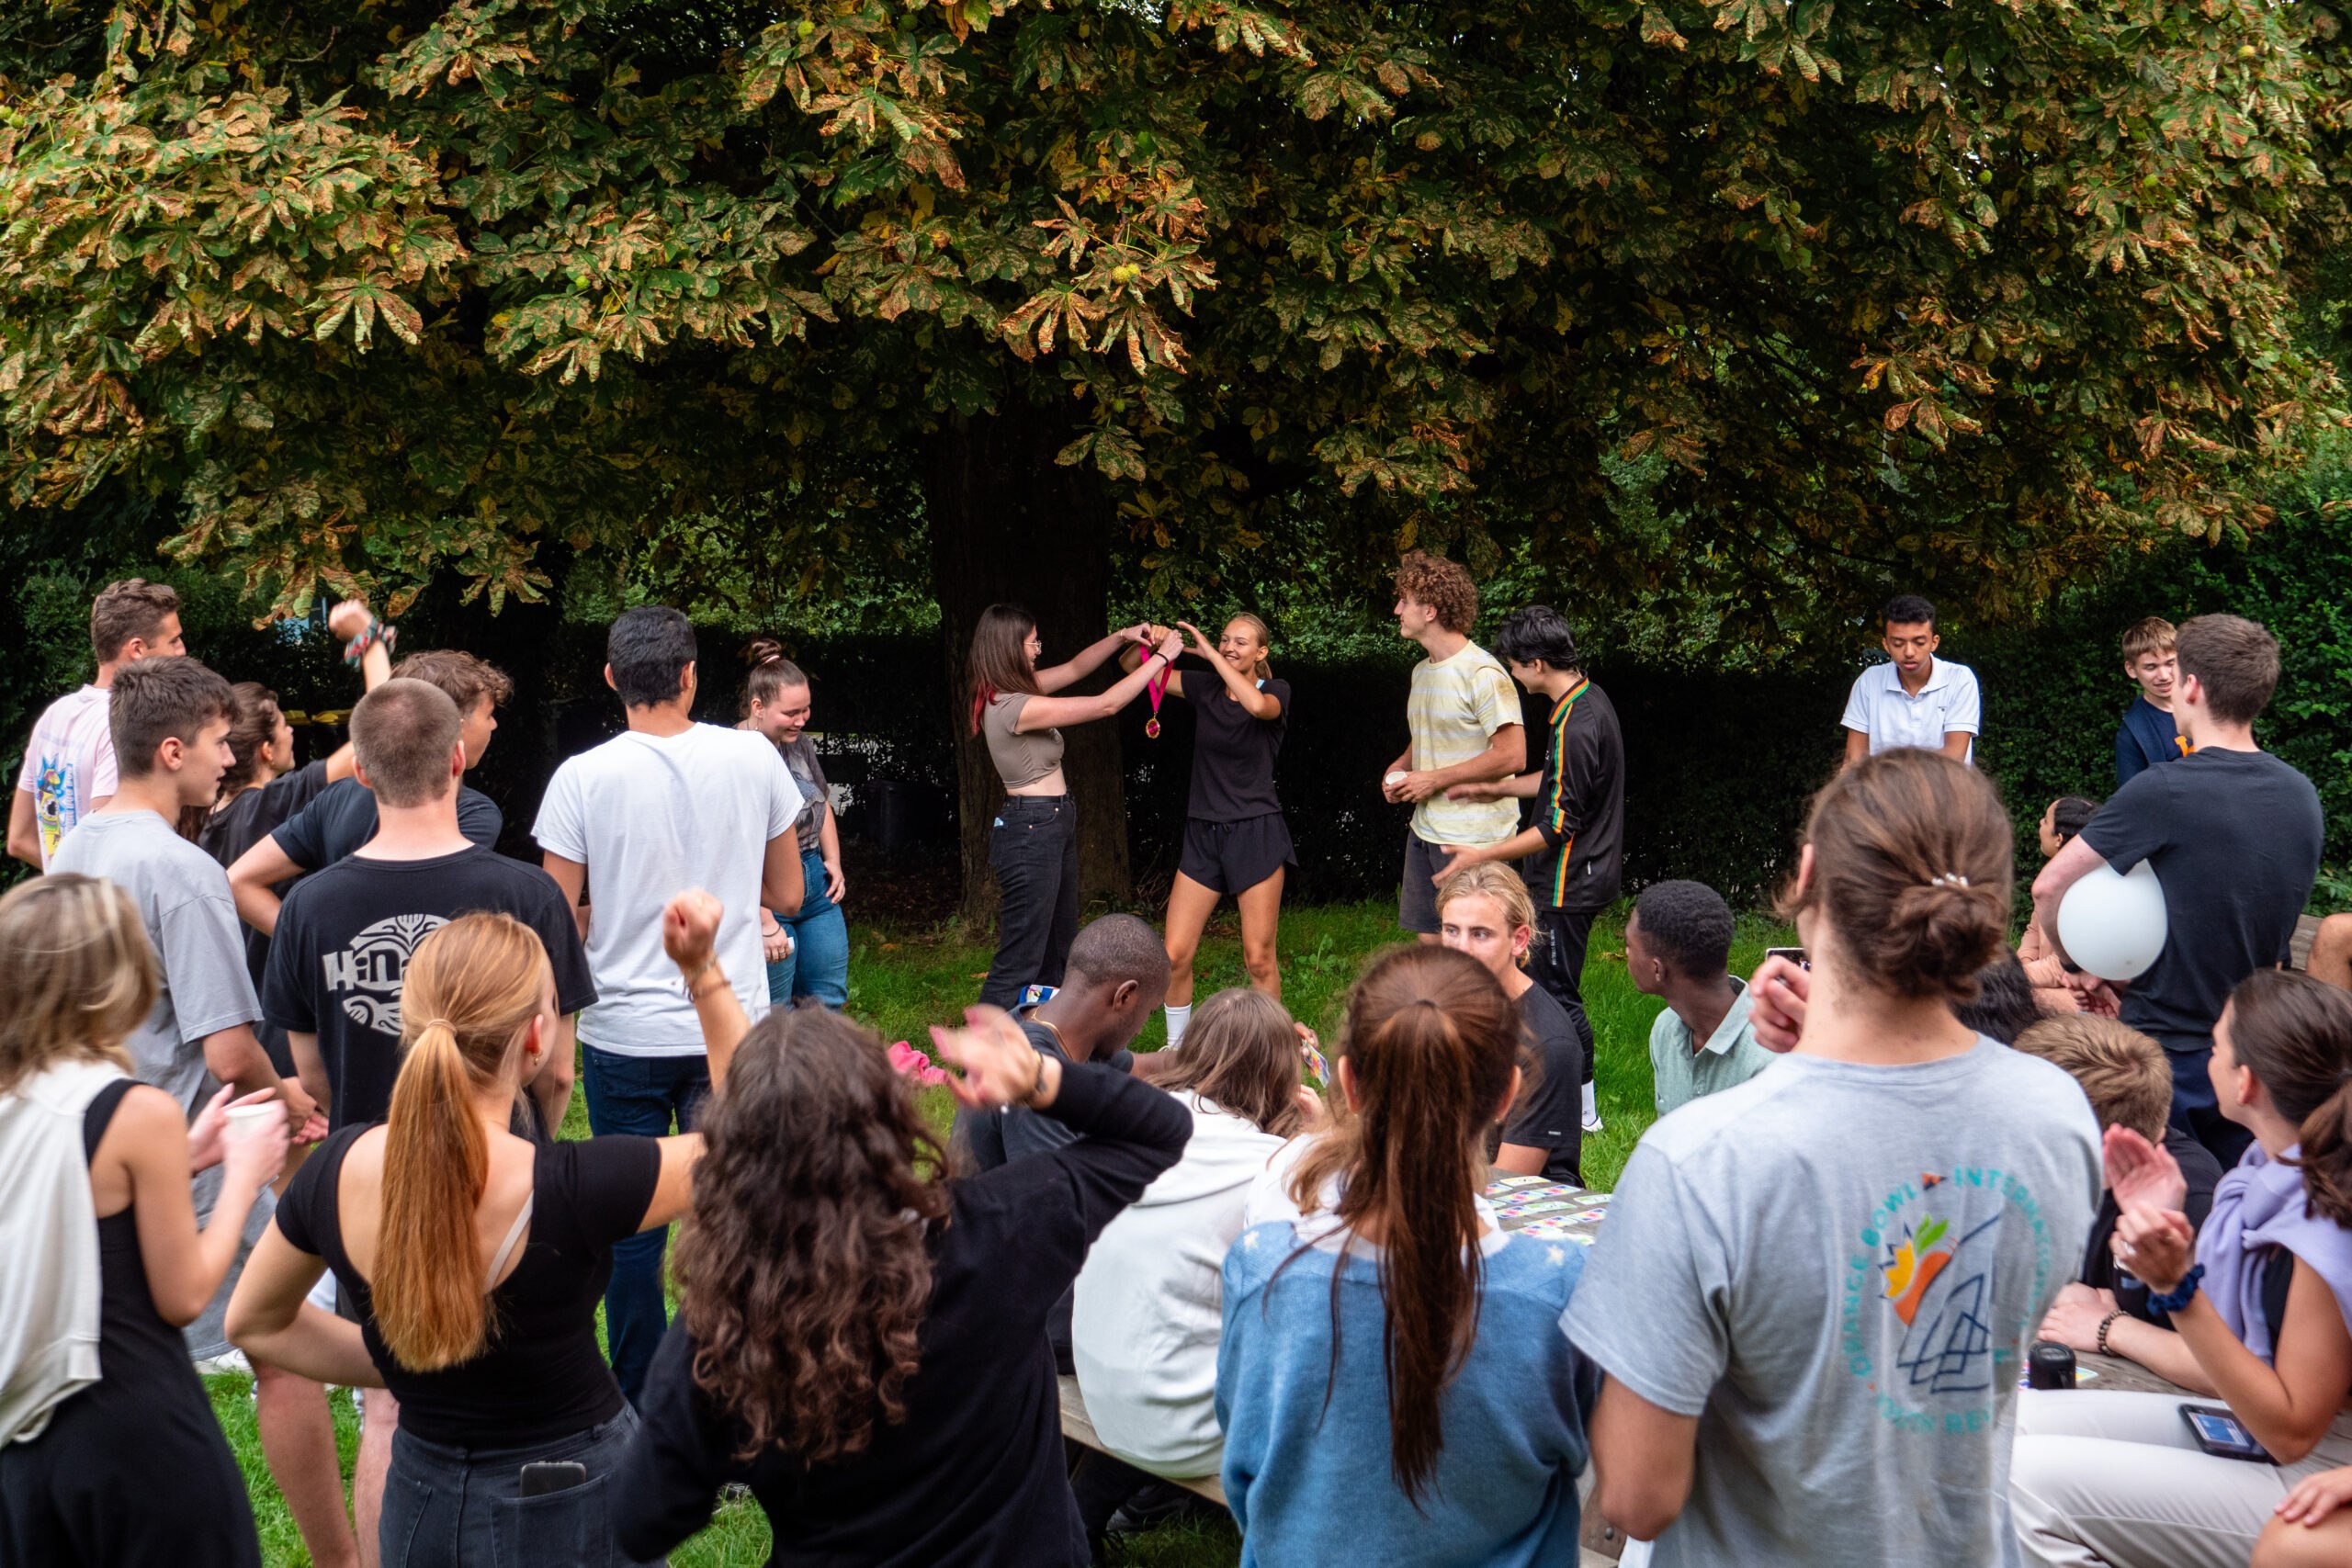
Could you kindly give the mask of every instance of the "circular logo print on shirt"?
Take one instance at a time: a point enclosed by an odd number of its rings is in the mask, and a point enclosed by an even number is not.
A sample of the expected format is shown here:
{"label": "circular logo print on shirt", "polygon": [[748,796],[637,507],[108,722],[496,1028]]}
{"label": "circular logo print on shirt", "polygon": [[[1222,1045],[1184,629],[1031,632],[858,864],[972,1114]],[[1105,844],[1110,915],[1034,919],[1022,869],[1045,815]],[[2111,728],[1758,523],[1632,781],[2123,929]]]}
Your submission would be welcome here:
{"label": "circular logo print on shirt", "polygon": [[368,1027],[397,1037],[401,1027],[400,998],[409,959],[424,938],[447,922],[446,918],[427,913],[393,916],[363,928],[342,952],[324,956],[326,984],[346,1017]]}

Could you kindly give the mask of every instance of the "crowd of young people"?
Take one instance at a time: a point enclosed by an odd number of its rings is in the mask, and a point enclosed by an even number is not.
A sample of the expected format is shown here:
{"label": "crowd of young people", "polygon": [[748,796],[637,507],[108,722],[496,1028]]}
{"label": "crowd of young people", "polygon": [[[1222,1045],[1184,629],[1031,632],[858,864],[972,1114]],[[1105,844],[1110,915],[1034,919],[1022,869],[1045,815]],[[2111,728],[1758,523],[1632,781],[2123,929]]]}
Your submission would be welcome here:
{"label": "crowd of young people", "polygon": [[[959,1111],[944,1143],[876,1037],[848,1017],[840,836],[808,729],[812,682],[773,642],[753,645],[740,728],[696,723],[698,643],[683,615],[648,606],[614,622],[605,669],[627,728],[559,768],[535,818],[537,866],[496,854],[497,808],[467,787],[512,686],[463,652],[391,654],[392,632],[354,602],[329,617],[364,685],[345,748],[300,770],[275,696],[187,660],[169,590],[118,584],[93,611],[97,680],[44,716],[10,842],[48,872],[0,900],[0,1251],[28,1265],[0,1291],[0,1563],[258,1562],[247,1493],[193,1369],[238,1350],[253,1366],[266,1459],[317,1562],[660,1562],[739,1484],[767,1512],[778,1562],[1086,1564],[1114,1523],[1183,1508],[1216,1476],[1250,1562],[1571,1562],[1587,1506],[1670,1562],[2323,1563],[2352,1551],[2352,994],[2280,967],[2318,861],[2317,796],[2252,737],[2278,678],[2276,643],[2234,616],[2132,627],[2116,795],[2053,804],[2022,943],[2007,809],[1972,761],[1983,716],[1972,673],[1937,660],[1934,607],[1906,597],[1886,607],[1888,664],[1856,684],[1844,765],[1815,798],[1783,907],[1804,951],[1732,976],[1733,912],[1701,884],[1656,883],[1634,901],[1623,956],[1634,987],[1664,1001],[1648,1040],[1658,1120],[1633,1153],[1594,1247],[1506,1230],[1482,1192],[1497,1174],[1581,1181],[1595,1048],[1580,990],[1593,921],[1622,883],[1624,741],[1562,616],[1528,605],[1478,649],[1468,573],[1417,554],[1399,570],[1398,631],[1424,649],[1385,798],[1414,805],[1398,914],[1425,941],[1375,957],[1351,989],[1331,1055],[1282,1008],[1273,929],[1293,851],[1272,778],[1291,704],[1262,622],[1128,627],[1042,670],[1034,621],[999,605],[975,634],[970,717],[1008,791],[990,839],[1006,907],[981,1005],[933,1036]],[[1075,820],[1058,735],[1157,689],[1200,711],[1184,855],[1162,931],[1125,914],[1078,926]],[[2155,965],[2120,989],[2075,968],[2053,918],[2073,882],[2147,860],[2164,884],[2173,932]],[[2170,1396],[2018,1391],[2029,1342],[2130,1357],[2242,1423],[2259,1463],[2199,1452]],[[1222,896],[1239,906],[1250,985],[1191,1006],[1199,935]],[[348,1519],[323,1384],[365,1391]],[[1102,1450],[1067,1463],[1057,1377],[1074,1375]],[[1529,769],[1516,685],[1549,705],[1542,766]],[[594,1136],[561,1139],[578,1061]],[[679,1319],[669,1322],[662,1257],[674,1221]],[[1069,690],[1114,658],[1125,671],[1096,696]],[[1164,1011],[1168,1049],[1130,1049]]]}

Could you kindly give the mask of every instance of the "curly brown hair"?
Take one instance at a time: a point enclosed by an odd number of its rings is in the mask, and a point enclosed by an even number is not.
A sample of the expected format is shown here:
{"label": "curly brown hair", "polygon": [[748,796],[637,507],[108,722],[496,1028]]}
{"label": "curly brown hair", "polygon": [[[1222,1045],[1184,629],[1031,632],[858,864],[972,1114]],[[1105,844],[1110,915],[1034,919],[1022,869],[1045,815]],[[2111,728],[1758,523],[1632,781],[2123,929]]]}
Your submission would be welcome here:
{"label": "curly brown hair", "polygon": [[1404,555],[1394,576],[1398,593],[1435,611],[1440,624],[1449,631],[1467,636],[1475,626],[1478,604],[1478,591],[1468,570],[1459,563],[1416,549]]}
{"label": "curly brown hair", "polygon": [[772,1011],[741,1043],[706,1128],[707,1150],[695,1168],[692,1210],[683,1227],[676,1258],[697,1384],[745,1429],[744,1460],[775,1447],[810,1465],[865,1450],[879,1422],[895,1425],[905,1418],[904,1385],[919,1365],[918,1337],[933,1289],[928,1228],[947,1213],[946,1188],[926,1174],[945,1168],[941,1152],[876,1035],[823,1009]]}

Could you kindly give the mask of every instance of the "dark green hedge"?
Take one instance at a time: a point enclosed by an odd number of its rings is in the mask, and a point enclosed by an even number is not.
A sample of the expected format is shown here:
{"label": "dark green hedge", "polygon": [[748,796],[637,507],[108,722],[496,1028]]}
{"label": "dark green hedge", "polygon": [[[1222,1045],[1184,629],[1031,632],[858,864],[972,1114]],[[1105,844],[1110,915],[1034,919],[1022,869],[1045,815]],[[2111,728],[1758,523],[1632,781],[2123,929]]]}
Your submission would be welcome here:
{"label": "dark green hedge", "polygon": [[[2320,901],[2352,906],[2352,477],[2329,468],[2283,501],[2279,520],[2244,552],[2184,544],[2148,555],[2079,590],[2031,628],[1949,631],[1942,653],[1975,668],[1985,688],[1986,727],[1979,761],[2001,784],[2021,829],[2021,861],[2031,865],[2030,828],[2050,797],[2112,790],[2112,733],[2132,690],[2120,673],[2117,637],[2138,615],[2230,609],[2267,623],[2282,641],[2286,675],[2260,737],[2316,783],[2327,809],[2329,874]],[[1628,881],[1634,886],[1673,875],[1702,878],[1744,906],[1764,903],[1785,875],[1806,800],[1836,764],[1843,741],[1838,723],[1852,664],[1751,675],[1632,665],[1598,650],[1593,673],[1621,711],[1628,745]],[[1377,798],[1378,773],[1403,746],[1406,671],[1398,662],[1283,665],[1296,699],[1279,779],[1303,867],[1293,896],[1310,901],[1393,895],[1408,813]],[[520,688],[480,780],[507,808],[509,850],[528,853],[527,827],[554,762],[616,729],[620,716],[601,680],[603,628],[566,623],[546,606],[495,615],[447,595],[429,598],[406,618],[403,647],[469,646],[508,667]],[[955,734],[941,651],[929,637],[835,637],[805,640],[794,653],[817,677],[818,723],[846,779],[897,777],[926,786],[944,811],[952,795]],[[0,601],[0,727],[11,784],[25,734],[42,703],[87,673],[86,619],[89,592],[142,558],[142,519],[125,512],[55,547],[56,529],[0,530],[0,567],[14,587]],[[233,677],[267,681],[296,708],[346,708],[356,693],[320,626],[254,630],[231,582],[143,568],[183,587],[191,649]],[[1144,738],[1142,704],[1122,716],[1133,860],[1141,894],[1156,897],[1173,873],[1189,774],[1191,716],[1170,701],[1159,740]],[[729,717],[739,684],[732,631],[705,631],[705,716]],[[1530,705],[1531,733],[1541,735],[1542,712]]]}

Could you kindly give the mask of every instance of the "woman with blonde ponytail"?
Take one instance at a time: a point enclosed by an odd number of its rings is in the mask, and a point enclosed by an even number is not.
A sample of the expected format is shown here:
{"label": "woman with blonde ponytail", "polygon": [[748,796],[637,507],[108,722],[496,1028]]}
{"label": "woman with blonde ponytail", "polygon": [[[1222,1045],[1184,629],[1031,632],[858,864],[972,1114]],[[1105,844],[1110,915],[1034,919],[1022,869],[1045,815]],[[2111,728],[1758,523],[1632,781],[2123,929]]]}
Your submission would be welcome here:
{"label": "woman with blonde ponytail", "polygon": [[[1284,739],[1292,697],[1289,683],[1274,677],[1269,660],[1271,632],[1260,617],[1243,611],[1230,618],[1215,645],[1192,623],[1176,623],[1208,666],[1208,672],[1169,671],[1165,692],[1189,700],[1196,717],[1187,824],[1164,920],[1170,977],[1166,1001],[1169,1049],[1180,1047],[1193,1011],[1193,963],[1204,928],[1223,897],[1231,896],[1240,915],[1245,968],[1251,987],[1279,1000],[1282,994],[1275,941],[1284,880],[1296,858],[1276,790],[1273,769]],[[1140,646],[1123,654],[1122,664],[1134,670],[1145,656]]]}
{"label": "woman with blonde ponytail", "polygon": [[[537,1142],[513,1131],[515,1103],[561,1041],[552,973],[537,934],[510,916],[476,913],[448,922],[421,942],[409,964],[401,1001],[403,1057],[384,1123],[346,1128],[328,1139],[288,1190],[230,1305],[230,1334],[254,1358],[338,1382],[389,1388],[400,1406],[379,1534],[385,1567],[441,1568],[508,1560],[523,1532],[566,1564],[620,1562],[610,1546],[605,1483],[637,1423],[595,1342],[595,1309],[611,1271],[613,1245],[683,1213],[701,1135]],[[720,910],[708,894],[684,893],[663,911],[663,941],[700,1015],[717,1095],[748,1021],[712,953]],[[541,1462],[582,1464],[585,1481],[551,1496],[518,1499],[521,1468]],[[305,1303],[306,1293],[328,1268],[356,1325]]]}
{"label": "woman with blonde ponytail", "polygon": [[1396,950],[1374,963],[1351,994],[1336,1078],[1345,1111],[1331,1132],[1295,1141],[1270,1166],[1225,1264],[1216,1410],[1225,1433],[1224,1489],[1244,1533],[1243,1565],[1359,1562],[1369,1541],[1383,1562],[1535,1565],[1576,1560],[1586,1395],[1576,1358],[1556,1327],[1582,1271],[1582,1247],[1502,1233],[1478,1194],[1487,1179],[1483,1138],[1509,1110],[1519,1089],[1520,1021],[1495,978],[1469,955],[1442,947]]}

